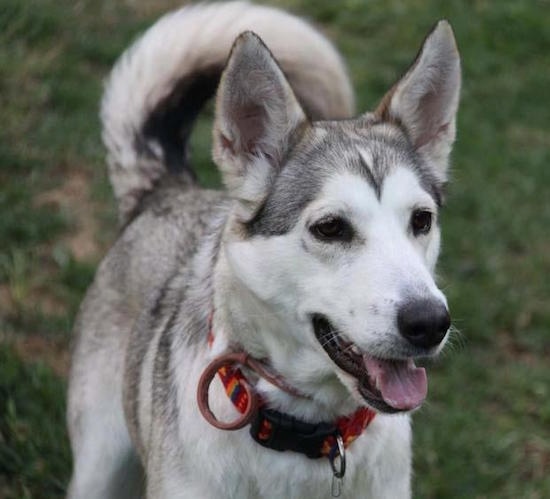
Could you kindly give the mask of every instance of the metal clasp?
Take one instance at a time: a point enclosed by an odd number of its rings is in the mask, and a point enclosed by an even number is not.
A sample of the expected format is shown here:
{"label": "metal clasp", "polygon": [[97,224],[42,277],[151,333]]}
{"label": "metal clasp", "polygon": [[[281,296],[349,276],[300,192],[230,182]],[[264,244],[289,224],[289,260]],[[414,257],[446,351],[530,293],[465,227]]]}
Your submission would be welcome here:
{"label": "metal clasp", "polygon": [[340,497],[346,468],[346,460],[344,443],[341,435],[337,434],[336,437],[336,445],[329,455],[329,460],[333,474],[332,480],[331,491],[332,497]]}

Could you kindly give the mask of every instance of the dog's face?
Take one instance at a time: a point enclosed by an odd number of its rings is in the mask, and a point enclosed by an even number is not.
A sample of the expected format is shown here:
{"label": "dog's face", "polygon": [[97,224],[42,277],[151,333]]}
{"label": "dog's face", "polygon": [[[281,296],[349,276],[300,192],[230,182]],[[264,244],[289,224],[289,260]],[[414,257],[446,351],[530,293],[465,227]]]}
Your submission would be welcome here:
{"label": "dog's face", "polygon": [[444,344],[450,322],[445,298],[432,279],[440,242],[438,215],[450,149],[454,138],[454,122],[460,84],[460,65],[451,29],[446,23],[440,23],[427,39],[415,63],[374,112],[349,121],[309,123],[278,66],[256,36],[246,33],[237,42],[220,85],[215,132],[215,156],[236,203],[224,250],[234,276],[263,312],[259,330],[249,346],[268,356],[278,370],[292,382],[310,380],[310,390],[318,390],[321,384],[334,388],[329,379],[337,379],[357,398],[383,412],[407,411],[420,405],[426,396],[427,384],[424,370],[415,367],[413,358],[437,354]]}

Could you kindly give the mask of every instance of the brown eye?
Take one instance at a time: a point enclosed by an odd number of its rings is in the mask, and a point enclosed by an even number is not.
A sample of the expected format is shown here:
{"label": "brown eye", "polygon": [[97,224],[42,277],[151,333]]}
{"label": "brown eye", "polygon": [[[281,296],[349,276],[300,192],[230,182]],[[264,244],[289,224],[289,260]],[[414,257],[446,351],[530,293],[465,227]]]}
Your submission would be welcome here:
{"label": "brown eye", "polygon": [[328,217],[314,224],[309,229],[313,236],[322,241],[329,242],[335,241],[350,242],[353,236],[353,231],[349,223],[344,219],[337,217]]}
{"label": "brown eye", "polygon": [[430,211],[418,209],[414,211],[411,217],[411,225],[413,233],[416,236],[426,234],[430,231],[432,222],[432,214]]}

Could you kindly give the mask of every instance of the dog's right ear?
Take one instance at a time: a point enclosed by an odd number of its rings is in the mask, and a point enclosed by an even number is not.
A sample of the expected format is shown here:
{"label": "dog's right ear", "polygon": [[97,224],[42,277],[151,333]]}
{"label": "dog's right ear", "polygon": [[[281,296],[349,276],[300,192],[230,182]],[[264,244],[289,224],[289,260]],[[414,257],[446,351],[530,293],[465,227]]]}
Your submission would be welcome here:
{"label": "dog's right ear", "polygon": [[307,118],[280,67],[260,38],[252,32],[245,32],[238,37],[234,44],[226,67],[222,75],[217,94],[213,143],[213,157],[222,173],[224,181],[231,195],[253,209],[259,205],[267,194],[270,182],[277,173],[296,132],[307,125]]}
{"label": "dog's right ear", "polygon": [[460,58],[451,26],[444,20],[439,22],[427,37],[414,63],[404,76],[399,80],[383,99],[375,113],[383,120],[396,122],[402,126],[407,133],[414,147],[431,166],[436,177],[442,183],[446,182],[448,159],[455,136],[455,122],[459,99],[461,80]]}

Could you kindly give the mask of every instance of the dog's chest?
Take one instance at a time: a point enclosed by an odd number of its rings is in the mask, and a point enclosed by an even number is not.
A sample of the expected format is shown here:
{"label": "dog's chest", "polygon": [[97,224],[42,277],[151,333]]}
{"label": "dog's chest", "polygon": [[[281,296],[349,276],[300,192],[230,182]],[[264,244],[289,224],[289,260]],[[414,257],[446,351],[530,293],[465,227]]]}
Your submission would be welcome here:
{"label": "dog's chest", "polygon": [[[344,480],[339,484],[334,482],[329,462],[325,459],[311,460],[287,453],[252,448],[242,449],[246,444],[234,446],[231,451],[226,452],[227,446],[221,451],[214,451],[208,462],[204,462],[201,468],[211,470],[211,475],[187,477],[200,497],[209,498],[221,497],[229,499],[269,499],[278,498],[293,499],[316,498],[332,498],[335,485],[341,486],[339,497],[353,499],[378,499],[385,497],[397,499],[409,497],[402,490],[402,481],[399,477],[383,484],[375,482],[379,477],[379,466],[372,466],[364,456],[353,456],[355,462],[350,464]],[[257,445],[251,441],[250,446]],[[380,489],[385,492],[380,495]]]}
{"label": "dog's chest", "polygon": [[[184,390],[179,397],[178,434],[183,437],[183,441],[172,438],[164,445],[180,447],[176,453],[182,460],[177,464],[169,460],[170,490],[196,490],[195,497],[208,498],[283,498],[287,499],[320,498],[332,498],[333,476],[328,458],[311,459],[289,451],[281,452],[263,448],[250,437],[247,428],[231,432],[219,430],[209,425],[195,409],[193,390]],[[342,485],[340,498],[381,498],[386,497],[396,499],[410,497],[410,431],[408,417],[376,418],[366,431],[346,450],[347,470]],[[225,396],[213,387],[213,409],[229,419],[236,414],[224,411],[232,407]],[[189,387],[195,386],[194,380],[201,369],[192,369],[185,374]],[[191,497],[185,494],[180,497]]]}

